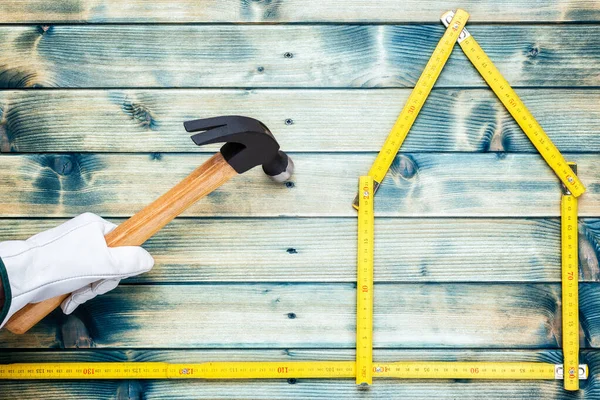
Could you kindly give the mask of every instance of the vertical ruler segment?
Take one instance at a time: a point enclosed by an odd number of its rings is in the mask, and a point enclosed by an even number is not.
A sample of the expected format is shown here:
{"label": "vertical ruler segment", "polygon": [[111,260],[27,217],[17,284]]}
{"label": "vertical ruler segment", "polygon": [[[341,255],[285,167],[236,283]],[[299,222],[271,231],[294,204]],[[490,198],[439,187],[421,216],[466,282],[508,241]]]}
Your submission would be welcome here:
{"label": "vertical ruler segment", "polygon": [[[577,198],[569,192],[567,188],[563,186],[563,194],[561,200],[561,244],[562,266],[562,323],[564,366],[564,389],[574,391],[579,389],[579,376],[578,372],[579,358],[579,326],[578,303],[578,237]],[[576,170],[576,166],[572,164],[573,169]]]}
{"label": "vertical ruler segment", "polygon": [[356,347],[356,385],[372,385],[372,342],[373,320],[373,285],[374,255],[374,209],[373,205],[374,185],[373,178],[369,176],[362,176],[359,180],[358,238],[357,265],[357,324]]}
{"label": "vertical ruler segment", "polygon": [[[435,48],[433,53],[410,95],[370,170],[368,174],[374,179],[374,190],[376,191],[383,180],[403,142],[417,117],[451,53],[456,42],[470,15],[466,11],[458,9],[445,33]],[[354,201],[353,207],[358,208],[358,194]]]}
{"label": "vertical ruler segment", "polygon": [[[521,128],[540,154],[573,196],[577,197],[585,192],[585,186],[569,166],[567,162],[560,152],[528,109],[477,42],[466,29],[463,29],[458,40],[462,50]],[[453,12],[449,11],[442,16],[442,22],[447,26],[452,23]]]}

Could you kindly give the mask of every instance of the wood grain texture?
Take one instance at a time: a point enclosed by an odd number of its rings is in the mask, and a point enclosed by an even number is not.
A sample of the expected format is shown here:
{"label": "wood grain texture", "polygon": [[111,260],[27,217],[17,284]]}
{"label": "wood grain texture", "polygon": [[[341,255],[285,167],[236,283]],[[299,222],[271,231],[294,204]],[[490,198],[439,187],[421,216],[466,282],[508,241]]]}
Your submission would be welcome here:
{"label": "wood grain texture", "polygon": [[[270,282],[354,282],[356,278],[355,218],[227,219],[197,219],[177,219],[149,240],[144,246],[155,258],[155,267],[148,273],[127,280],[131,283]],[[560,282],[560,232],[559,219],[424,219],[378,218],[376,226],[376,256],[375,281],[382,282]],[[579,223],[580,280],[594,283],[600,280],[598,261],[600,257],[600,219],[581,219]],[[27,238],[64,221],[43,219],[23,220],[0,220],[0,241]],[[112,219],[113,223],[122,223],[121,219]]]}
{"label": "wood grain texture", "polygon": [[[216,151],[217,146],[194,146],[183,128],[182,121],[218,115],[250,115],[267,124],[285,151],[304,151],[317,152],[378,151],[410,93],[408,89],[358,90],[208,90],[132,90],[0,91],[0,152],[199,152]],[[434,89],[402,147],[403,152],[535,152],[534,147],[495,96],[489,89]],[[595,89],[519,89],[518,93],[562,152],[600,152],[600,136],[597,129],[600,118],[600,91]]]}
{"label": "wood grain texture", "polygon": [[203,22],[407,22],[423,21],[437,22],[442,13],[459,6],[471,13],[473,21],[480,22],[550,21],[554,22],[575,21],[597,21],[600,17],[600,7],[592,0],[556,0],[546,1],[541,4],[512,0],[504,1],[500,4],[491,0],[465,0],[460,2],[436,0],[426,2],[414,0],[372,0],[367,2],[355,0],[344,1],[338,0],[324,2],[293,0],[206,0],[199,2],[192,0],[155,0],[151,2],[140,0],[130,0],[125,4],[117,0],[58,0],[50,2],[43,0],[4,0],[0,5],[0,23],[53,22]]}
{"label": "wood grain texture", "polygon": [[[600,390],[600,348],[600,266],[600,136],[597,129],[600,118],[600,4],[593,0],[423,2],[415,0],[330,1],[298,0],[128,0],[1,0],[0,24],[21,24],[0,26],[0,89],[0,118],[0,153],[14,153],[0,158],[0,240],[25,238],[82,212],[91,211],[109,217],[129,217],[162,194],[209,157],[216,147],[194,147],[181,125],[184,120],[227,114],[249,114],[267,123],[286,151],[293,152],[297,174],[287,186],[271,183],[258,169],[235,179],[193,207],[183,218],[176,220],[144,245],[158,260],[155,269],[80,307],[69,317],[57,310],[23,337],[0,331],[0,362],[60,360],[168,361],[353,359],[355,335],[355,211],[350,207],[359,175],[366,173],[444,29],[437,19],[443,11],[459,6],[471,12],[470,30],[569,160],[577,161],[588,192],[580,199],[580,297],[582,362],[589,363],[591,375],[578,393],[566,393],[560,381],[527,382],[437,381],[379,381],[365,393],[350,380],[252,381],[248,382],[190,381],[0,382],[0,398],[97,399],[342,398],[353,399],[598,399]],[[455,51],[377,196],[375,360],[473,360],[562,362],[558,206],[560,195],[559,183],[459,49]]]}
{"label": "wood grain texture", "polygon": [[[65,217],[89,211],[108,217],[130,216],[157,198],[208,158],[205,154],[107,154],[38,154],[0,157],[0,215],[7,217]],[[456,216],[483,217],[510,215],[514,217],[559,216],[560,187],[557,178],[538,155],[410,153],[398,155],[378,192],[375,205],[377,216]],[[360,174],[366,174],[376,154],[300,154],[291,154],[297,170],[289,183],[281,184],[271,182],[259,168],[240,175],[190,208],[185,216],[271,216],[356,216],[351,204]],[[579,217],[600,215],[600,171],[597,167],[599,156],[595,154],[566,155],[566,159],[577,161],[580,177],[588,189],[579,202]]]}
{"label": "wood grain texture", "polygon": [[[28,350],[7,350],[0,353],[0,363],[4,364],[20,362],[159,362],[181,363],[188,362],[198,363],[212,361],[301,361],[320,360],[324,361],[349,360],[354,359],[354,349],[337,349],[317,348],[313,349],[297,348],[274,349],[128,349],[71,349],[67,351],[62,349]],[[380,348],[374,350],[374,360],[383,362],[404,361],[497,361],[501,362],[512,361],[559,363],[562,359],[561,351],[554,349],[527,350],[495,349],[431,349],[425,351],[421,349],[398,349]],[[582,353],[584,362],[589,362],[592,375],[595,371],[594,364],[597,350],[585,349]]]}
{"label": "wood grain texture", "polygon": [[[24,335],[17,336],[0,330],[0,348],[90,347],[107,348],[316,348],[352,348],[355,344],[355,309],[356,293],[355,284],[306,283],[302,284],[244,284],[165,285],[144,285],[122,286],[79,307],[72,315],[65,316],[58,309]],[[560,348],[561,332],[560,284],[380,284],[375,286],[374,348],[484,348],[529,349]],[[600,294],[595,283],[581,283],[580,289],[581,348],[597,348],[600,344]]]}
{"label": "wood grain texture", "polygon": [[[437,381],[411,381],[377,380],[367,393],[358,389],[352,380],[332,380],[300,379],[299,380],[235,381],[142,381],[138,380],[57,382],[49,381],[0,381],[0,399],[12,399],[16,398],[85,399],[143,398],[148,399],[176,398],[181,399],[268,399],[297,398],[330,399],[334,398],[355,399],[373,398],[378,399],[404,398],[430,400],[434,395],[436,399],[460,399],[478,400],[482,398],[498,400],[513,399],[574,399],[572,395],[562,390],[562,381],[514,381],[510,382],[465,380],[459,382]],[[20,362],[67,361],[168,361],[172,362],[246,360],[278,360],[293,361],[316,360],[352,360],[354,355],[352,350],[303,349],[262,350],[185,350],[155,351],[115,350],[32,352],[0,352],[0,363]],[[392,361],[396,360],[533,361],[560,363],[563,358],[559,351],[548,350],[534,351],[480,350],[404,350],[376,349],[374,353],[377,360]],[[581,389],[577,394],[577,398],[594,399],[600,394],[598,379],[600,364],[600,352],[587,350],[582,353],[582,361],[588,363],[590,370],[590,379],[581,382]]]}
{"label": "wood grain texture", "polygon": [[[428,25],[326,25],[308,26],[168,25],[89,25],[21,26],[0,27],[0,88],[65,87],[79,88],[138,87],[320,87],[413,87],[444,30],[442,23]],[[600,25],[514,25],[498,34],[498,26],[483,25],[469,29],[512,86],[560,87],[567,86],[600,86],[596,65],[600,60]],[[440,87],[486,87],[484,81],[458,48],[452,55],[436,85]]]}

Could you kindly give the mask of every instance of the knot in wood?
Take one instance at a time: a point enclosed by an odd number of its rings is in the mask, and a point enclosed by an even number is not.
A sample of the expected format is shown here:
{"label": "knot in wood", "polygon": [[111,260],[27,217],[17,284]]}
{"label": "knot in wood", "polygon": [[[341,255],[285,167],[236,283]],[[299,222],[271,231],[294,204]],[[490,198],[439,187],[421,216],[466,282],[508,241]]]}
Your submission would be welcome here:
{"label": "knot in wood", "polygon": [[42,35],[46,34],[47,32],[51,31],[52,27],[51,25],[39,25],[38,28],[39,33]]}
{"label": "knot in wood", "polygon": [[528,57],[536,57],[539,53],[539,48],[537,46],[533,46],[527,53]]}
{"label": "knot in wood", "polygon": [[74,164],[76,163],[75,157],[66,155],[62,155],[54,158],[50,166],[52,170],[53,170],[59,175],[63,176],[67,176],[71,174],[74,168]]}
{"label": "knot in wood", "polygon": [[409,180],[413,178],[417,174],[418,170],[418,166],[415,160],[409,156],[401,155],[395,158],[390,169],[392,173],[404,179]]}

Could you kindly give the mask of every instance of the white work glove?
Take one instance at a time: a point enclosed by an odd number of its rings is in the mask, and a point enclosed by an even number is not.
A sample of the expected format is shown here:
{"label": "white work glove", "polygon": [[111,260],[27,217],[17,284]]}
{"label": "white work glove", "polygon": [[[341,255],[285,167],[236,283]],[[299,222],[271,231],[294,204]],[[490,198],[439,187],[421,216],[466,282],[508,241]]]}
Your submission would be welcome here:
{"label": "white work glove", "polygon": [[63,312],[68,315],[79,305],[99,294],[103,294],[115,288],[121,279],[147,272],[153,267],[154,261],[150,254],[139,246],[108,248],[104,236],[117,226],[92,213],[84,213],[57,227],[35,235],[24,241],[8,241],[0,243],[0,258],[5,268],[0,264],[0,279],[2,279],[5,293],[5,307],[0,312],[1,328],[12,315],[29,303],[36,303],[63,294],[72,293],[61,305]]}

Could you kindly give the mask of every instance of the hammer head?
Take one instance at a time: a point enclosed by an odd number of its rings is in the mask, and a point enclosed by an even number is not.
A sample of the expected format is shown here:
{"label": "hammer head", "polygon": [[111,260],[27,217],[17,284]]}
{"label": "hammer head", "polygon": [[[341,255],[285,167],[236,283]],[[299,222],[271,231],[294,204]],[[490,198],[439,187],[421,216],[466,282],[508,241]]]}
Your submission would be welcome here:
{"label": "hammer head", "polygon": [[220,151],[224,158],[236,172],[241,173],[261,164],[264,172],[275,181],[282,182],[290,178],[293,172],[293,162],[284,152],[279,150],[279,145],[272,134],[266,126],[256,119],[242,116],[222,116],[213,118],[201,119],[184,122],[184,126],[187,132],[201,132],[191,137],[196,145],[201,145],[225,142]]}

